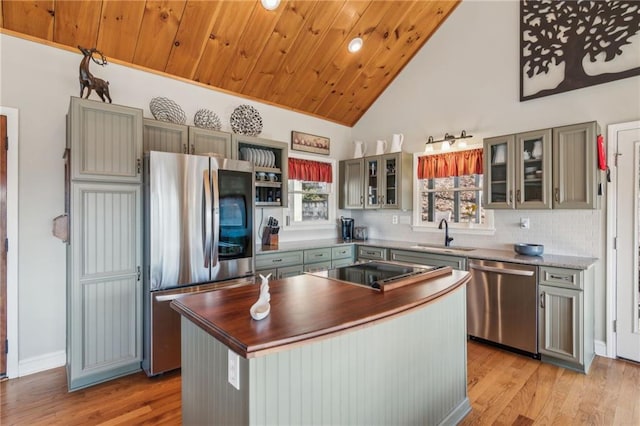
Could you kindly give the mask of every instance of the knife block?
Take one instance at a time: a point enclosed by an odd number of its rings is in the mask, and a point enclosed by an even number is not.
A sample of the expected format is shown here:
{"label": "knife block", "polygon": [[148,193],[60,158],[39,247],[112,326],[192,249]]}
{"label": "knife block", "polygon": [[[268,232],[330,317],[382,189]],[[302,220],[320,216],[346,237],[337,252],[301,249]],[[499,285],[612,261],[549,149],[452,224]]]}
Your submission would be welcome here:
{"label": "knife block", "polygon": [[263,228],[262,239],[262,245],[265,246],[277,246],[278,244],[278,234],[271,234],[272,228],[268,227]]}

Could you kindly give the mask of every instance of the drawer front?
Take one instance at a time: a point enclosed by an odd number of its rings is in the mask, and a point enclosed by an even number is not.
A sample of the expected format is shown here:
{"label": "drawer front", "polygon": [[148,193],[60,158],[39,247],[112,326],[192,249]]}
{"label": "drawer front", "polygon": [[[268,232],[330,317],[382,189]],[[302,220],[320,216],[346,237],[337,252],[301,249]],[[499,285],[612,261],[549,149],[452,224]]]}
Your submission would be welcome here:
{"label": "drawer front", "polygon": [[274,253],[264,254],[260,254],[256,256],[255,265],[256,269],[279,268],[285,266],[289,266],[303,264],[303,251],[293,251],[291,252]]}
{"label": "drawer front", "polygon": [[278,268],[277,271],[277,275],[278,279],[280,279],[301,275],[304,273],[302,265],[295,265],[297,266],[293,266]]}
{"label": "drawer front", "polygon": [[330,261],[332,253],[331,248],[320,248],[318,249],[304,250],[304,264],[311,263],[315,263],[325,261]]}
{"label": "drawer front", "polygon": [[353,245],[349,245],[347,246],[333,247],[332,250],[332,257],[330,257],[334,260],[339,259],[352,259],[353,257],[354,250],[353,249]]}
{"label": "drawer front", "polygon": [[330,260],[327,261],[319,262],[320,263],[305,264],[304,267],[304,272],[311,272],[324,271],[332,268],[332,264]]}
{"label": "drawer front", "polygon": [[458,256],[453,256],[410,251],[398,250],[391,250],[390,260],[432,266],[449,266],[455,269],[466,270],[466,258]]}
{"label": "drawer front", "polygon": [[255,275],[258,279],[258,283],[259,281],[259,275],[261,275],[265,277],[271,274],[271,279],[275,279],[277,276],[277,269],[275,268],[270,268],[266,269],[261,269],[256,271]]}
{"label": "drawer front", "polygon": [[569,288],[574,289],[583,289],[582,275],[580,270],[569,269],[544,266],[540,266],[540,284],[550,285],[552,286]]}
{"label": "drawer front", "polygon": [[362,246],[358,246],[358,254],[357,259],[377,260],[387,260],[387,249],[382,247]]}

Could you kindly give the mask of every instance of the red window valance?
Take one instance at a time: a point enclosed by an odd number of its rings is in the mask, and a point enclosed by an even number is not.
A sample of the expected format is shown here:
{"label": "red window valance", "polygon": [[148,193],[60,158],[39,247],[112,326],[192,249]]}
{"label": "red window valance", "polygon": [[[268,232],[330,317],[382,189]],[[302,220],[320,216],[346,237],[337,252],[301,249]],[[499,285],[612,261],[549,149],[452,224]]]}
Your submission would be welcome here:
{"label": "red window valance", "polygon": [[332,164],[323,162],[293,158],[288,158],[288,169],[289,179],[308,181],[332,183]]}
{"label": "red window valance", "polygon": [[417,174],[419,179],[439,178],[483,173],[483,149],[469,150],[443,154],[427,155],[419,157]]}

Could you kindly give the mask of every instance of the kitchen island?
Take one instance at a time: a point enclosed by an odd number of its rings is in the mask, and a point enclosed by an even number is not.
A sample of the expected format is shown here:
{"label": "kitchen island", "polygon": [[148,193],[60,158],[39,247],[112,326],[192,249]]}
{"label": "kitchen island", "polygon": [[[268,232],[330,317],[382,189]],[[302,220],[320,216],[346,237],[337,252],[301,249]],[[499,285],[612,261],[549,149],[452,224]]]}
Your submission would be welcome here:
{"label": "kitchen island", "polygon": [[[455,424],[471,410],[466,390],[466,284],[470,278],[469,272],[455,271],[449,274],[385,292],[316,276],[304,275],[270,282],[271,314],[259,322],[250,318],[249,309],[259,296],[259,286],[248,286],[192,295],[174,301],[171,306],[182,315],[182,398],[183,424],[428,424]],[[238,364],[237,373],[229,372],[229,365]],[[229,383],[235,380],[237,387]]]}

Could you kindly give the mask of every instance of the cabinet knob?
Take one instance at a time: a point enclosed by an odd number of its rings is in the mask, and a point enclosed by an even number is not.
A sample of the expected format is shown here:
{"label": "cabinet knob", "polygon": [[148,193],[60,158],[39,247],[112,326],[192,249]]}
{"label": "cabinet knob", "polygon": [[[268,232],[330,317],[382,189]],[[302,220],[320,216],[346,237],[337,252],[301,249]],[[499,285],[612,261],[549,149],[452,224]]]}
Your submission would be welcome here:
{"label": "cabinet knob", "polygon": [[555,193],[554,197],[556,202],[559,202],[560,200],[559,188],[555,188]]}
{"label": "cabinet knob", "polygon": [[521,191],[519,188],[516,193],[516,197],[518,202],[521,203],[522,203]]}

